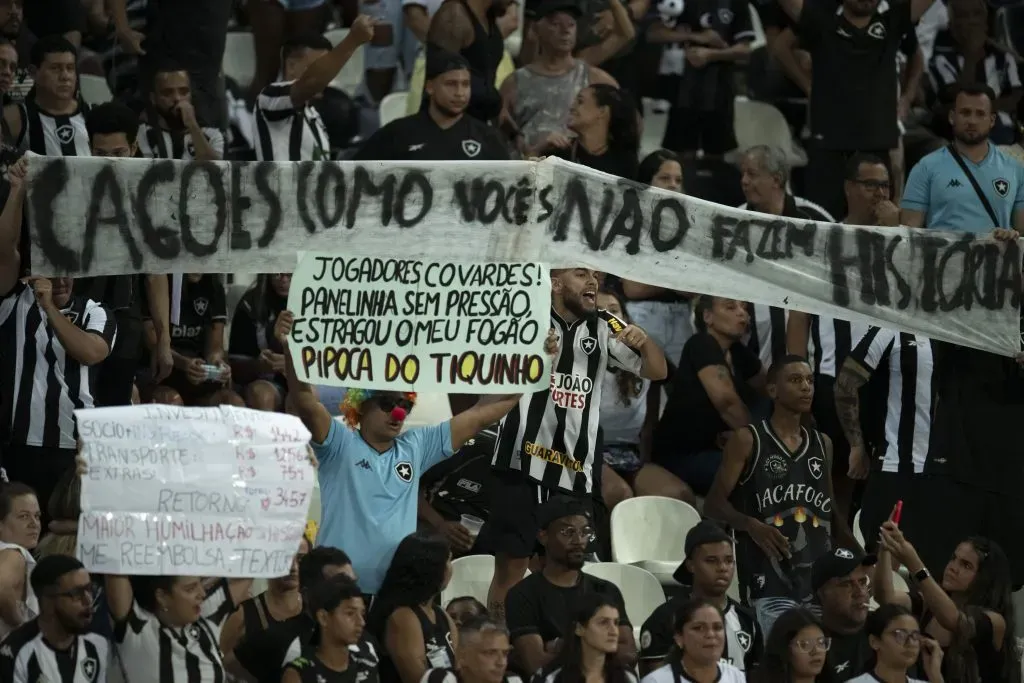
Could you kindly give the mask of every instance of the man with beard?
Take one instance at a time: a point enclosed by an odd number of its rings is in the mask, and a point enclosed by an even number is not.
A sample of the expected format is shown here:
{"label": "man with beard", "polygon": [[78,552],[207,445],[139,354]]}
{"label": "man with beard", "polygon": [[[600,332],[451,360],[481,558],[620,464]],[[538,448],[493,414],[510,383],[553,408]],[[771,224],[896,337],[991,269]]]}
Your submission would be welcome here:
{"label": "man with beard", "polygon": [[508,609],[506,622],[511,636],[515,668],[521,673],[534,672],[549,664],[567,639],[573,636],[564,630],[570,624],[580,599],[587,593],[600,593],[617,606],[619,614],[619,658],[631,665],[636,653],[634,637],[621,593],[614,584],[582,572],[587,547],[595,538],[589,507],[581,499],[559,495],[550,499],[537,509],[536,517],[540,531],[537,537],[545,552],[544,567],[516,584],[508,593]]}
{"label": "man with beard", "polygon": [[[1019,503],[1023,495],[1024,463],[1018,455],[1015,426],[1024,421],[1024,370],[1010,358],[935,341],[935,399],[929,455],[937,463],[943,463],[948,475],[931,478],[931,492],[921,500],[925,510],[915,510],[929,523],[928,552],[921,552],[927,567],[937,575],[960,539],[973,535],[987,536],[1004,547],[1010,560],[1015,588],[1024,584],[1024,549],[1019,540],[1024,531],[1024,514]],[[985,85],[968,85],[959,90],[950,117],[955,139],[952,144],[923,158],[911,172],[902,202],[902,222],[909,226],[959,230],[984,235],[993,228],[992,237],[1007,242],[1004,257],[1013,268],[1013,277],[1020,278],[1019,232],[1024,231],[1024,167],[988,141],[995,122],[994,93]],[[1020,282],[1005,285],[1020,288]]]}
{"label": "man with beard", "polygon": [[832,443],[826,435],[802,425],[804,418],[810,413],[814,395],[813,372],[805,359],[799,356],[784,356],[769,370],[767,388],[774,405],[771,417],[735,432],[725,447],[722,463],[705,503],[706,515],[723,521],[738,532],[737,546],[742,585],[748,592],[763,633],[770,633],[775,620],[790,608],[810,605],[813,596],[811,565],[830,550],[833,540],[846,547],[858,547],[845,520],[833,505],[834,496],[831,483]]}
{"label": "man with beard", "polygon": [[155,73],[145,122],[140,124],[138,132],[139,150],[142,157],[155,158],[206,161],[220,160],[224,151],[224,136],[216,128],[200,127],[192,101],[190,77],[187,70],[174,67],[162,67]]}
{"label": "man with beard", "polygon": [[843,0],[837,10],[834,3],[820,3],[813,0],[778,0],[781,7],[796,24],[795,30],[801,45],[811,56],[811,75],[810,106],[814,114],[810,123],[813,143],[809,149],[807,197],[834,215],[843,213],[843,179],[847,160],[855,151],[869,152],[883,159],[889,159],[889,151],[898,146],[900,137],[898,126],[898,75],[895,66],[898,51],[904,36],[931,5],[934,0]]}
{"label": "man with beard", "polygon": [[654,381],[667,377],[667,364],[663,353],[643,330],[597,308],[598,274],[588,268],[552,269],[551,274],[551,333],[559,340],[549,389],[523,396],[502,421],[492,462],[495,477],[490,505],[491,515],[477,539],[480,547],[496,554],[495,569],[488,597],[492,617],[503,616],[506,593],[524,576],[530,558],[534,555],[539,528],[538,506],[556,493],[571,495],[587,501],[601,488],[596,482],[602,462],[596,461],[602,385],[610,365]]}
{"label": "man with beard", "polygon": [[866,555],[855,545],[835,548],[815,561],[811,571],[811,586],[816,604],[820,609],[822,623],[826,637],[832,638],[826,665],[832,672],[832,680],[838,683],[852,679],[868,671],[875,656],[864,628],[870,606],[871,592],[870,576],[877,559],[874,555]]}
{"label": "man with beard", "polygon": [[50,555],[38,561],[29,580],[40,604],[40,614],[11,633],[0,644],[0,679],[6,683],[93,683],[107,681],[109,643],[105,638],[89,631],[93,613],[93,588],[89,574],[77,559],[63,555]]}
{"label": "man with beard", "polygon": [[425,89],[428,105],[416,114],[395,120],[374,133],[356,155],[354,160],[508,160],[507,149],[495,130],[481,121],[465,114],[471,98],[471,76],[469,63],[461,55],[434,50],[427,59]]}

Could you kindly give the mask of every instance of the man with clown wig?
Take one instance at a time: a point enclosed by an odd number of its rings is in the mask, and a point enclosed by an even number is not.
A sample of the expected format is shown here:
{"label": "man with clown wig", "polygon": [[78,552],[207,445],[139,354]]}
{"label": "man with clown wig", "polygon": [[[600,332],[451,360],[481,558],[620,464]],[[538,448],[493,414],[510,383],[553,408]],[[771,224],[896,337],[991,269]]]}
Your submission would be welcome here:
{"label": "man with clown wig", "polygon": [[[416,531],[420,476],[431,467],[452,454],[488,426],[500,421],[517,403],[521,395],[484,397],[473,407],[438,425],[414,428],[402,433],[404,421],[416,403],[416,394],[351,388],[339,408],[345,424],[336,421],[319,401],[314,387],[298,379],[286,347],[285,352],[289,411],[297,415],[312,433],[312,445],[319,462],[318,474],[322,512],[317,544],[342,548],[350,557],[362,590],[371,595],[377,592],[400,540]],[[283,347],[287,346],[293,321],[292,312],[283,311],[273,331]]]}

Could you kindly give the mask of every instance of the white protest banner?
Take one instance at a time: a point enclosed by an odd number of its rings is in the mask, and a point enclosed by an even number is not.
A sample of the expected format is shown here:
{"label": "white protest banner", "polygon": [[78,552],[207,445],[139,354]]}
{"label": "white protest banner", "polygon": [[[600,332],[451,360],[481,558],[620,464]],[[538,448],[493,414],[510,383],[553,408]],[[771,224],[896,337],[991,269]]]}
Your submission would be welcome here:
{"label": "white protest banner", "polygon": [[295,316],[289,347],[297,375],[307,383],[383,390],[481,394],[537,391],[547,387],[550,370],[544,344],[550,324],[550,280],[547,267],[537,263],[457,263],[354,257],[306,251],[292,277],[287,307]]}
{"label": "white protest banner", "polygon": [[272,578],[287,575],[305,527],[316,474],[306,454],[310,434],[295,416],[222,406],[214,409],[151,405],[79,410],[75,413],[87,471],[82,478],[77,556],[90,572],[119,575],[175,575]]}
{"label": "white protest banner", "polygon": [[28,194],[33,274],[81,276],[147,272],[291,272],[299,251],[335,252],[350,256],[466,262],[542,262],[554,267],[586,266],[643,283],[739,299],[878,325],[1012,356],[1020,349],[1021,243],[1005,245],[973,234],[899,228],[841,226],[751,213],[643,186],[554,158],[538,162],[284,162],[204,162],[57,157],[30,160]]}

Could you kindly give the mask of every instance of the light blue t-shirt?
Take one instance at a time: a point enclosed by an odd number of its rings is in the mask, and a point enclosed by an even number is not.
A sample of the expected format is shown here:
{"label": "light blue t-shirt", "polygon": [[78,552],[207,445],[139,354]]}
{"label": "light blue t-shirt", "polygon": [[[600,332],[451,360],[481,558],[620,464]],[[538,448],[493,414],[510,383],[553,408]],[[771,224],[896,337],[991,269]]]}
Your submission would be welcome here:
{"label": "light blue t-shirt", "polygon": [[435,426],[412,429],[400,435],[388,451],[380,453],[367,444],[359,433],[336,420],[332,420],[331,428],[323,444],[312,444],[319,462],[318,474],[322,510],[318,544],[340,548],[349,555],[363,591],[371,594],[378,591],[399,542],[417,529],[417,508],[420,476],[428,469],[453,453],[450,421],[446,421]]}
{"label": "light blue t-shirt", "polygon": [[915,165],[908,178],[901,203],[902,208],[925,213],[924,227],[963,231],[984,235],[997,227],[1013,228],[1012,215],[1015,209],[1024,208],[1024,166],[991,143],[988,154],[979,165],[964,157],[964,162],[974,175],[982,191],[988,199],[999,221],[999,226],[993,226],[992,220],[964,172],[946,147],[928,154]]}

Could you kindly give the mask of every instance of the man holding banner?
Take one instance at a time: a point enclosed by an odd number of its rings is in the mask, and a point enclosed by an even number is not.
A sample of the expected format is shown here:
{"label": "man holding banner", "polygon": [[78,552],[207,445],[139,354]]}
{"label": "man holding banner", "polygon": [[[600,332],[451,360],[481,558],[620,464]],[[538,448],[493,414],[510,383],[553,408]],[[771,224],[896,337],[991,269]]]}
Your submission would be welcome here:
{"label": "man holding banner", "polygon": [[470,409],[439,425],[402,431],[404,421],[415,405],[416,394],[362,389],[349,391],[342,406],[345,424],[335,421],[318,399],[314,387],[298,379],[288,345],[294,317],[290,310],[280,313],[273,332],[285,350],[289,410],[298,415],[312,434],[312,443],[320,464],[318,471],[322,503],[322,524],[318,544],[345,549],[350,555],[363,591],[373,595],[380,587],[397,545],[405,536],[416,531],[420,476],[435,464],[448,457],[486,427],[499,421],[519,400],[521,395],[487,397]]}

